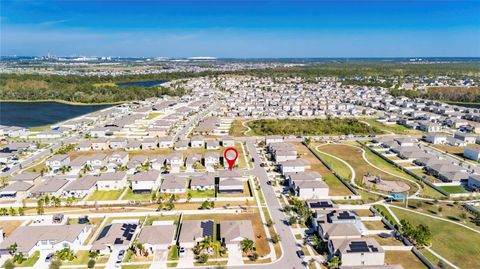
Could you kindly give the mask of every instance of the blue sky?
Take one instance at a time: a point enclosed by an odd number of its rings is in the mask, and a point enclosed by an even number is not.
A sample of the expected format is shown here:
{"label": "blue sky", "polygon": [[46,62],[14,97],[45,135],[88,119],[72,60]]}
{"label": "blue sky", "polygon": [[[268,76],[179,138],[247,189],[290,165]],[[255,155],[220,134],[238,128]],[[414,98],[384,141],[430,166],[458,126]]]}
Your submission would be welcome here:
{"label": "blue sky", "polygon": [[0,55],[46,55],[48,51],[56,55],[147,56],[183,57],[196,56],[237,57],[353,57],[480,56],[480,1],[395,1],[391,0],[361,1],[295,1],[291,0],[263,1],[232,0],[200,1],[186,0],[166,1],[112,1],[72,0],[54,1],[20,0],[14,1],[0,0]]}

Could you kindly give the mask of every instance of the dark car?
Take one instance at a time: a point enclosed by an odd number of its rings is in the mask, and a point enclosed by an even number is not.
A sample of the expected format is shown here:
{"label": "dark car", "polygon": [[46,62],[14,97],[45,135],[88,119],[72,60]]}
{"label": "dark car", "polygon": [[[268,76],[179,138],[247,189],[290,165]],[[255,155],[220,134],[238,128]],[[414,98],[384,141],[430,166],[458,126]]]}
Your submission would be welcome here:
{"label": "dark car", "polygon": [[298,257],[300,258],[304,258],[305,257],[305,253],[301,250],[297,250],[296,252]]}
{"label": "dark car", "polygon": [[51,253],[47,255],[45,259],[45,263],[46,261],[47,263],[51,261],[54,255],[55,254]]}
{"label": "dark car", "polygon": [[265,167],[265,163],[261,163],[260,166],[261,167]]}

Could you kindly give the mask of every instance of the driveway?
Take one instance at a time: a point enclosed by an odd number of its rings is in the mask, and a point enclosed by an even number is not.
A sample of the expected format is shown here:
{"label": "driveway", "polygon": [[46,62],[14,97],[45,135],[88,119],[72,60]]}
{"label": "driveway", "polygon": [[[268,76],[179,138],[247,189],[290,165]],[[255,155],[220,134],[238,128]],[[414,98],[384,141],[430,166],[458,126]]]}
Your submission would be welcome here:
{"label": "driveway", "polygon": [[115,269],[115,264],[117,260],[119,252],[122,249],[120,248],[111,247],[113,248],[105,267],[105,269]]}
{"label": "driveway", "polygon": [[167,268],[167,264],[166,262],[167,260],[168,250],[155,250],[153,256],[154,254],[153,261],[150,267],[151,269],[162,268]]}
{"label": "driveway", "polygon": [[190,268],[194,266],[194,260],[195,262],[194,254],[192,249],[186,248],[185,250],[185,254],[183,257],[179,257],[179,261],[177,267],[177,268],[186,267],[190,267]]}
{"label": "driveway", "polygon": [[242,252],[239,246],[240,245],[233,244],[229,244],[228,246],[227,244],[228,254],[228,261],[227,265],[230,266],[235,266],[242,265],[244,264],[242,254]]}

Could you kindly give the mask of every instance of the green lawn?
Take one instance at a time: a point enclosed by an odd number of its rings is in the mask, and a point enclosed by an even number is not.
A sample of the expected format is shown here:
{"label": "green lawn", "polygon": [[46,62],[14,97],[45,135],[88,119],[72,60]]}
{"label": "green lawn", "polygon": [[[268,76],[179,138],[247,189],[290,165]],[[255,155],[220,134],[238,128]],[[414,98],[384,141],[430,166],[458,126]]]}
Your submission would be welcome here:
{"label": "green lawn", "polygon": [[166,221],[173,220],[175,225],[178,225],[179,219],[179,215],[166,215],[162,216],[148,216],[145,222],[145,225],[152,225],[153,221]]}
{"label": "green lawn", "polygon": [[193,199],[194,198],[211,198],[215,197],[215,190],[207,190],[203,191],[199,190],[194,190],[188,189],[187,192],[187,194],[190,193]]}
{"label": "green lawn", "polygon": [[[63,265],[86,265],[88,262],[90,258],[89,257],[89,251],[87,250],[80,250],[76,253],[76,257],[74,260],[70,261],[65,261],[64,260]],[[108,257],[106,256],[99,256],[96,260],[96,262],[97,264],[104,263],[108,261]]]}
{"label": "green lawn", "polygon": [[374,205],[374,208],[393,225],[397,224],[397,223],[393,217],[387,209],[382,205]]}
{"label": "green lawn", "polygon": [[[316,152],[324,162],[328,164],[338,175],[345,179],[349,181],[352,175],[350,168],[340,161],[325,154],[315,149]],[[319,149],[321,150],[321,146]]]}
{"label": "green lawn", "polygon": [[91,194],[88,198],[88,201],[105,200],[118,200],[123,191],[123,189],[121,190],[103,191],[96,191]]}
{"label": "green lawn", "polygon": [[461,186],[442,186],[440,188],[451,194],[460,193],[466,193],[467,191]]}
{"label": "green lawn", "polygon": [[40,253],[39,251],[35,251],[30,257],[20,264],[15,264],[16,267],[33,267],[40,257]]}
{"label": "green lawn", "polygon": [[152,197],[152,193],[148,193],[144,194],[145,193],[139,194],[140,193],[135,193],[129,188],[128,188],[126,193],[122,198],[122,200],[141,201],[150,201],[151,197]]}
{"label": "green lawn", "polygon": [[480,268],[480,259],[478,259],[480,251],[480,234],[474,232],[458,225],[445,221],[435,219],[411,212],[396,208],[390,208],[399,219],[405,219],[413,225],[423,224],[430,227],[433,236],[431,248],[436,252],[461,268]]}
{"label": "green lawn", "polygon": [[422,132],[418,130],[410,129],[404,126],[396,124],[387,125],[370,118],[361,119],[361,120],[370,124],[370,125],[386,132],[391,132],[397,134],[422,134]]}
{"label": "green lawn", "polygon": [[168,257],[167,260],[170,261],[178,260],[179,258],[179,251],[177,245],[172,245],[168,253]]}

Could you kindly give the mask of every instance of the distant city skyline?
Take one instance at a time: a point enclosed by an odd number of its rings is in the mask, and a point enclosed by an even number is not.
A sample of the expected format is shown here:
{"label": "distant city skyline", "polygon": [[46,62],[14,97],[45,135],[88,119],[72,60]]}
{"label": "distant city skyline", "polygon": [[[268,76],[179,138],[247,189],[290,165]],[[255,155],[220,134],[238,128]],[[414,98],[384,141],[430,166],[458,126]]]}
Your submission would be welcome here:
{"label": "distant city skyline", "polygon": [[16,1],[2,0],[1,4],[0,29],[0,52],[1,56],[14,55],[43,56],[49,52],[54,55],[67,56],[75,55],[125,57],[183,57],[206,56],[221,58],[272,58],[335,57],[346,58],[369,57],[480,57],[480,1],[291,1],[287,0],[271,1],[134,1]]}

